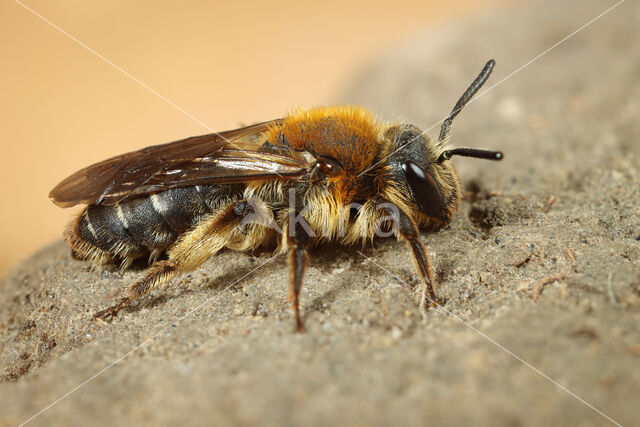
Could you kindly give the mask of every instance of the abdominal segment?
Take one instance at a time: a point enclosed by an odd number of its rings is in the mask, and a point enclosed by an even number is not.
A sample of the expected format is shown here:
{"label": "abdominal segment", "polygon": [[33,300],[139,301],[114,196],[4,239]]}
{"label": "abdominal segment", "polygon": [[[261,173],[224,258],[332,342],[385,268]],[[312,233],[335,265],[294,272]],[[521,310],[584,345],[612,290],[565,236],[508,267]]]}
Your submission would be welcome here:
{"label": "abdominal segment", "polygon": [[239,197],[242,193],[242,186],[218,185],[196,186],[172,189],[146,196],[123,200],[113,205],[89,205],[70,226],[65,233],[65,237],[71,248],[74,256],[81,259],[90,259],[97,263],[120,262],[124,269],[136,258],[149,256],[151,261],[175,243],[181,235],[196,225],[203,217],[214,212],[222,206]]}

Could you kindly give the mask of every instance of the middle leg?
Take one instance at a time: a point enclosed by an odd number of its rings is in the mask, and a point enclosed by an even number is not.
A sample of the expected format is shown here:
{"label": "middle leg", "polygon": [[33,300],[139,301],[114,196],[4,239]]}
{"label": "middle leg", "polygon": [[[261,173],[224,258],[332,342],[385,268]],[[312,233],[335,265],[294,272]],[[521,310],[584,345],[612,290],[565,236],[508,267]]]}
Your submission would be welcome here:
{"label": "middle leg", "polygon": [[289,288],[289,298],[292,304],[292,308],[294,312],[297,332],[305,332],[305,328],[301,319],[299,307],[299,297],[306,265],[308,258],[308,250],[311,242],[311,238],[303,225],[304,218],[300,220],[296,219],[293,224],[289,222],[286,228],[288,248]]}

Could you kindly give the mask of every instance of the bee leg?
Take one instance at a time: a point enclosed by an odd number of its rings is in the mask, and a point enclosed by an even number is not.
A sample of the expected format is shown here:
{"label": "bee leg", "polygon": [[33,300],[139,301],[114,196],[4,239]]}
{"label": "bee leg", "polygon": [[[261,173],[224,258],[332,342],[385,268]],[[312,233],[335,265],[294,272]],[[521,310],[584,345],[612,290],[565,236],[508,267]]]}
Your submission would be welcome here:
{"label": "bee leg", "polygon": [[434,291],[433,285],[434,281],[434,272],[429,258],[418,238],[419,235],[417,226],[414,223],[402,210],[397,209],[399,216],[394,223],[394,231],[398,240],[404,240],[411,251],[414,264],[421,276],[423,283],[423,290],[420,305],[421,312],[425,309],[428,301],[428,306],[438,306],[441,302],[437,297]]}
{"label": "bee leg", "polygon": [[289,296],[295,316],[297,332],[305,332],[305,328],[301,319],[299,308],[299,296],[302,284],[305,269],[308,258],[308,249],[311,243],[311,239],[301,222],[296,221],[294,226],[290,222],[287,228],[288,250],[289,278],[290,287],[289,288]]}
{"label": "bee leg", "polygon": [[129,289],[127,297],[121,298],[119,302],[114,305],[103,310],[99,311],[94,314],[94,319],[106,319],[115,316],[119,310],[128,305],[131,301],[144,295],[156,288],[172,279],[178,272],[175,265],[169,260],[165,260],[153,264],[145,275]]}
{"label": "bee leg", "polygon": [[116,304],[94,314],[95,319],[105,319],[113,316],[121,309],[126,306],[132,301],[146,294],[171,280],[178,274],[194,270],[210,257],[216,253],[241,233],[239,226],[246,215],[251,211],[247,203],[241,201],[224,206],[216,213],[202,220],[191,230],[184,234],[168,252],[169,259],[154,263],[143,277],[129,289],[127,296],[123,298]]}

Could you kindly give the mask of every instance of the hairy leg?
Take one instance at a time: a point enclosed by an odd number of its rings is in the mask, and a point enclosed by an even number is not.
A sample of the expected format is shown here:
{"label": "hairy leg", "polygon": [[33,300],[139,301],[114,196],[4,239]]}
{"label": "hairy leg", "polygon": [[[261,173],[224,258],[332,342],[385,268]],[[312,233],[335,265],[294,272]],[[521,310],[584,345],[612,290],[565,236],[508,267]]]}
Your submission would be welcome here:
{"label": "hairy leg", "polygon": [[112,316],[132,301],[167,283],[178,274],[194,270],[210,257],[236,238],[240,232],[240,225],[243,219],[249,212],[249,207],[245,202],[241,201],[224,206],[216,213],[204,219],[191,230],[184,234],[168,252],[169,260],[155,262],[144,276],[129,289],[127,296],[123,298],[115,305],[95,313],[94,318],[104,319]]}

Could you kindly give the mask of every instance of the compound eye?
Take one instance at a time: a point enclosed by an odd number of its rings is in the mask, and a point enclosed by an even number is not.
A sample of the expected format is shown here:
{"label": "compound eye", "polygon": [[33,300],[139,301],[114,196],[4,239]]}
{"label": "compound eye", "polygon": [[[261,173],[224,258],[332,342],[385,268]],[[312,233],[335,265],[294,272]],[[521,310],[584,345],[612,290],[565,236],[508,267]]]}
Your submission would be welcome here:
{"label": "compound eye", "polygon": [[415,199],[421,211],[426,214],[432,217],[440,217],[442,213],[442,201],[440,191],[434,179],[419,166],[415,163],[411,161],[407,161],[402,164],[402,168],[409,184],[414,193]]}

